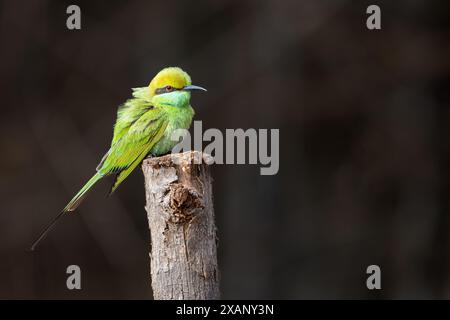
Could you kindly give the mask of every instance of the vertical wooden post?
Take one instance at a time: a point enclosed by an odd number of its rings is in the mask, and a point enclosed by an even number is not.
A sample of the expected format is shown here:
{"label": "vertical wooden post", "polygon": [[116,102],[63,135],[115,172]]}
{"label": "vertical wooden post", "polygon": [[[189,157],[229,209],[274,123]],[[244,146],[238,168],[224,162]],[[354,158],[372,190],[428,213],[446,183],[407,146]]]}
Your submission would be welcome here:
{"label": "vertical wooden post", "polygon": [[[216,231],[212,197],[212,180],[207,163],[211,163],[211,157],[196,151],[190,151],[185,153],[171,154],[165,156],[145,159],[142,166],[145,178],[146,208],[151,236],[151,277],[154,299],[171,300],[194,300],[219,299],[219,272],[217,262]],[[203,163],[199,164],[201,158]]]}

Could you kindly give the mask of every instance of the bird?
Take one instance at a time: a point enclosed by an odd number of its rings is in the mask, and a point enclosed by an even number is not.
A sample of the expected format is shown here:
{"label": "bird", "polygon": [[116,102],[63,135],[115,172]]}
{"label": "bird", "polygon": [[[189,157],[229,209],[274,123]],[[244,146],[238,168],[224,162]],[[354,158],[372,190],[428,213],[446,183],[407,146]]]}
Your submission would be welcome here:
{"label": "bird", "polygon": [[190,75],[178,67],[167,67],[158,72],[146,87],[132,88],[132,97],[119,106],[110,147],[96,168],[96,172],[62,210],[41,233],[29,250],[34,251],[36,247],[64,214],[74,211],[81,203],[95,184],[106,176],[115,175],[114,181],[108,195],[113,193],[137,166],[148,156],[159,156],[169,153],[178,142],[171,139],[172,133],[178,129],[189,129],[195,112],[190,104],[191,92],[196,90],[208,91],[204,88],[192,84]]}

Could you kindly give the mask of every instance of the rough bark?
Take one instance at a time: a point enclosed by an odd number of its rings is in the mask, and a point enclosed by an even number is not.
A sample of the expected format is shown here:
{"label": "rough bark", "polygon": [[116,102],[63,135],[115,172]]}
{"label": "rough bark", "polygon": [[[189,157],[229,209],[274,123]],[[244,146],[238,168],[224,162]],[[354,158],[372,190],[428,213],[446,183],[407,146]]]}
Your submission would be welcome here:
{"label": "rough bark", "polygon": [[212,196],[212,180],[207,163],[211,163],[211,157],[195,151],[145,159],[142,166],[145,178],[146,208],[151,236],[151,277],[154,299],[167,300],[194,300],[219,299],[219,274],[217,262],[216,233]]}

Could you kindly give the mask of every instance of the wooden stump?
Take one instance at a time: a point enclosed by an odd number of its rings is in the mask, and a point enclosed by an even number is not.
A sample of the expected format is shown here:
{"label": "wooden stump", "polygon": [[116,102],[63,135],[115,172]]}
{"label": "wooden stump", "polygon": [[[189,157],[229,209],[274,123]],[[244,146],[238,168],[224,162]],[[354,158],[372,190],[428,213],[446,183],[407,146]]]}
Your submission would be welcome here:
{"label": "wooden stump", "polygon": [[219,299],[219,272],[217,262],[216,229],[214,221],[214,214],[212,196],[212,180],[207,163],[211,163],[211,157],[196,151],[192,151],[179,154],[170,154],[165,156],[145,159],[142,165],[145,178],[146,208],[151,236],[151,277],[154,299],[169,300],[194,300]]}

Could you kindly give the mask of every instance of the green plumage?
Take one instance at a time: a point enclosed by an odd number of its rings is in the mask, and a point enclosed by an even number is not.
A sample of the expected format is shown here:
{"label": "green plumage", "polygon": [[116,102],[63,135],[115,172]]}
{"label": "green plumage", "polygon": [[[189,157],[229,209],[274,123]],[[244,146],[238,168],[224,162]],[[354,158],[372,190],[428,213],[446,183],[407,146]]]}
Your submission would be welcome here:
{"label": "green plumage", "polygon": [[175,129],[189,129],[195,111],[190,105],[190,90],[203,88],[191,85],[190,76],[179,68],[166,68],[161,71],[152,81],[148,87],[137,88],[133,89],[132,98],[128,100],[118,109],[116,122],[114,126],[113,136],[110,148],[96,168],[97,172],[81,189],[66,206],[58,217],[44,231],[32,247],[32,250],[45,235],[64,212],[73,211],[78,207],[92,187],[104,176],[115,174],[116,178],[110,192],[114,192],[117,188],[142,161],[148,155],[162,155],[170,152],[177,142],[170,139]]}
{"label": "green plumage", "polygon": [[[97,172],[63,210],[68,211],[74,211],[92,186],[103,177],[112,174],[116,174],[116,178],[110,192],[111,195],[125,179],[142,161],[148,155],[160,155],[168,153],[176,143],[169,138],[173,131],[180,128],[186,129],[190,126],[194,112],[186,97],[179,97],[189,95],[189,92],[180,92],[170,99],[152,99],[144,94],[149,90],[148,87],[134,89],[133,97],[119,108],[112,141],[110,149],[97,167]],[[172,105],[173,99],[182,101],[178,104]],[[171,104],[167,104],[168,100]]]}

